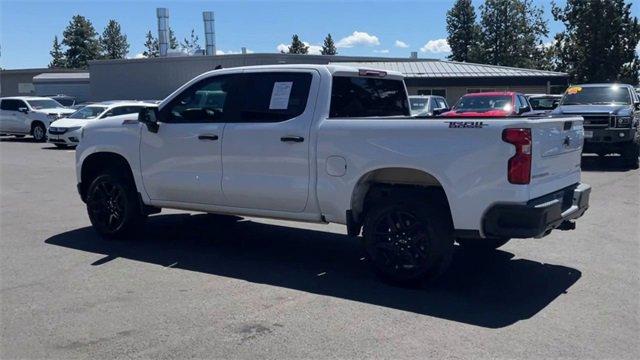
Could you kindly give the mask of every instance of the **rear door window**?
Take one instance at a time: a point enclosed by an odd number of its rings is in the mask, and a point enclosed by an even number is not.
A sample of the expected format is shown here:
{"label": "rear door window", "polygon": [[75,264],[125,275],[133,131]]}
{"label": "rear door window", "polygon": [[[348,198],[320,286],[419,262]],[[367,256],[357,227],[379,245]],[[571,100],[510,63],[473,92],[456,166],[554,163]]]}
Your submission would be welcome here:
{"label": "rear door window", "polygon": [[351,117],[372,117],[405,116],[409,116],[409,107],[405,90],[404,83],[400,80],[359,77],[335,76],[333,80],[331,97],[330,114],[330,118]]}
{"label": "rear door window", "polygon": [[282,122],[299,116],[305,111],[309,95],[312,78],[312,73],[278,72],[244,73],[242,87],[243,96],[239,105],[239,122]]}

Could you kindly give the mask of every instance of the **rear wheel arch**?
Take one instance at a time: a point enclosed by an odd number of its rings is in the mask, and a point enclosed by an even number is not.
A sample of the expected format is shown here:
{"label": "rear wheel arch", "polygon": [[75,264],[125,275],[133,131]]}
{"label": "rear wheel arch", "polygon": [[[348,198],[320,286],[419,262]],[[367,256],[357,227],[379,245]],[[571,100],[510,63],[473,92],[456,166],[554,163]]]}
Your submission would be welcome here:
{"label": "rear wheel arch", "polygon": [[124,156],[114,152],[96,152],[86,157],[82,163],[80,183],[80,193],[83,200],[85,199],[87,190],[94,179],[101,174],[110,173],[120,175],[131,181],[135,187],[135,182],[130,164]]}
{"label": "rear wheel arch", "polygon": [[439,203],[448,214],[450,219],[452,218],[449,202],[442,183],[434,176],[424,171],[410,168],[380,168],[364,174],[358,181],[352,192],[350,208],[347,221],[350,234],[358,234],[367,211],[372,205],[384,201],[393,196],[410,196],[423,197]]}

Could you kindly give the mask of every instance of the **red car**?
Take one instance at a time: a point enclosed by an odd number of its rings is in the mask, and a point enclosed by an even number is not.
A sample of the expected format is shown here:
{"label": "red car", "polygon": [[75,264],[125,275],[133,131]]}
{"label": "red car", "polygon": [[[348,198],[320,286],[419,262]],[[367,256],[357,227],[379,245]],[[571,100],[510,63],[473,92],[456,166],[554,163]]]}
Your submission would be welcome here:
{"label": "red car", "polygon": [[532,109],[524,94],[513,92],[483,92],[481,93],[473,93],[467,94],[461,97],[451,110],[441,114],[444,117],[505,117],[517,115],[522,115],[526,113],[531,113]]}

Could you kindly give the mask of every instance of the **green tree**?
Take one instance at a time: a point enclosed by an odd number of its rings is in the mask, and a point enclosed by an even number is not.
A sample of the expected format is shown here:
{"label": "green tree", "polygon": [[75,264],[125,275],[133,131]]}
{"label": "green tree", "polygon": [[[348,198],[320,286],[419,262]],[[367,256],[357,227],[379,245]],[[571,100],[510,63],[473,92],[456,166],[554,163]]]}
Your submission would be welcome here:
{"label": "green tree", "polygon": [[185,38],[181,45],[182,51],[189,55],[195,54],[198,50],[202,49],[201,48],[198,42],[199,40],[198,36],[196,35],[194,30],[192,29],[190,34],[190,38],[189,39]]}
{"label": "green tree", "polygon": [[52,49],[50,52],[52,59],[48,66],[50,68],[64,68],[66,65],[64,52],[62,50],[61,44],[59,43],[57,35],[56,35],[53,42]]}
{"label": "green tree", "polygon": [[121,59],[125,58],[129,50],[129,44],[126,35],[122,34],[120,24],[114,20],[109,20],[109,21],[100,38],[100,41],[103,53],[103,57],[107,59]]}
{"label": "green tree", "polygon": [[448,34],[447,40],[452,52],[448,57],[449,60],[467,62],[479,61],[479,53],[480,49],[478,49],[479,28],[476,22],[476,14],[471,0],[457,0],[451,9],[447,12],[446,19],[446,27]]}
{"label": "green tree", "polygon": [[595,82],[608,82],[622,79],[636,83],[639,64],[635,50],[640,38],[640,26],[638,22],[638,18],[631,15],[631,4],[626,4],[624,0],[568,0],[563,8],[553,3],[552,12],[555,21],[561,21],[565,26],[565,30],[555,35],[555,48],[558,59],[558,67],[569,74],[571,81],[576,83]]}
{"label": "green tree", "polygon": [[159,57],[159,45],[158,41],[153,35],[151,31],[148,31],[146,35],[146,40],[144,45],[145,49],[143,52],[143,56],[147,58]]}
{"label": "green tree", "polygon": [[173,50],[178,49],[179,47],[179,43],[175,35],[174,31],[170,28],[169,29],[169,48]]}
{"label": "green tree", "polygon": [[291,45],[288,47],[288,53],[291,54],[306,54],[308,53],[308,49],[309,47],[302,42],[299,38],[297,34],[292,35],[292,41]]}
{"label": "green tree", "polygon": [[640,59],[637,54],[632,61],[623,65],[621,69],[620,73],[617,79],[620,82],[637,86],[640,82]]}
{"label": "green tree", "polygon": [[549,34],[547,24],[543,17],[543,9],[532,4],[532,0],[487,0],[480,7],[481,14],[479,42],[480,60],[488,64],[530,68],[536,68],[544,53],[543,39]]}
{"label": "green tree", "polygon": [[320,51],[322,55],[337,55],[337,49],[330,33],[324,38],[324,43]]}
{"label": "green tree", "polygon": [[65,52],[66,66],[70,68],[86,68],[88,65],[88,61],[100,58],[100,43],[97,37],[97,33],[89,20],[80,15],[74,15],[63,33],[63,43],[67,48]]}

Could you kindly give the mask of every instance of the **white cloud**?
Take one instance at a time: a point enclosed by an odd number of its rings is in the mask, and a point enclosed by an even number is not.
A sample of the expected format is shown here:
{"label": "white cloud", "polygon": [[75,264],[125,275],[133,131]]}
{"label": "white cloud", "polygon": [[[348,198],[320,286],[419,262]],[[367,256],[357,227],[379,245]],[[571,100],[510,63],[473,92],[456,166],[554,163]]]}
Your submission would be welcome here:
{"label": "white cloud", "polygon": [[[225,55],[236,54],[240,54],[241,52],[242,51],[238,51],[228,50],[230,51],[218,50],[217,48],[216,53],[216,55]],[[249,49],[247,49],[246,52],[248,54],[254,53],[254,51]]]}
{"label": "white cloud", "polygon": [[351,48],[355,46],[364,45],[368,46],[381,45],[378,37],[369,34],[365,32],[354,31],[352,34],[339,40],[336,44],[336,47],[341,48]]}
{"label": "white cloud", "polygon": [[439,39],[435,40],[430,40],[421,48],[420,49],[421,52],[436,53],[447,53],[451,52],[451,49],[446,39]]}
{"label": "white cloud", "polygon": [[377,53],[386,54],[390,52],[388,49],[383,49],[381,50],[375,50],[372,52]]}
{"label": "white cloud", "polygon": [[[322,46],[318,45],[314,45],[309,43],[305,41],[302,41],[304,45],[308,46],[308,54],[315,55],[319,55],[322,48]],[[288,53],[289,45],[281,43],[282,44],[277,45],[276,49],[279,53],[280,52]]]}
{"label": "white cloud", "polygon": [[640,42],[639,42],[636,48],[636,52],[639,56],[640,54]]}
{"label": "white cloud", "polygon": [[408,48],[409,46],[408,44],[403,41],[399,40],[396,40],[394,46],[400,48]]}
{"label": "white cloud", "polygon": [[308,46],[308,54],[314,55],[318,55],[322,54],[320,52],[322,48],[322,46],[318,45],[313,45],[303,41],[303,44],[307,46]]}
{"label": "white cloud", "polygon": [[133,56],[128,58],[134,59],[138,59],[145,58],[144,54],[142,53],[138,53]]}

